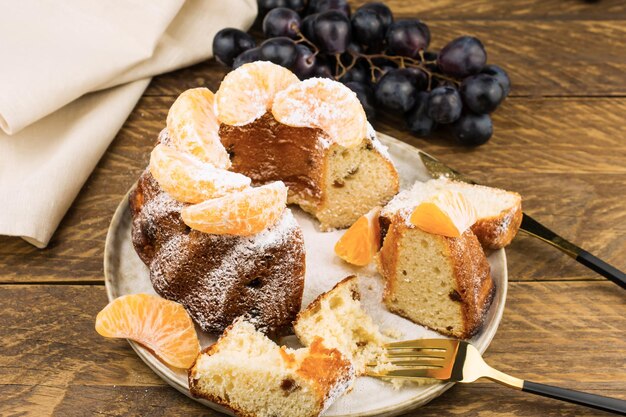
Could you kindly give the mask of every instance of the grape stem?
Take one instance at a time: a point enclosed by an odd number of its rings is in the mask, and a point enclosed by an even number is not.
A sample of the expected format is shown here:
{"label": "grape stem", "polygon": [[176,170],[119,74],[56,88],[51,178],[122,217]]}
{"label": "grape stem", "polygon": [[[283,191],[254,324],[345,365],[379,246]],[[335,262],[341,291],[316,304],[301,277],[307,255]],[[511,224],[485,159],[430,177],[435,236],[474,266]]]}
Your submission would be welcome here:
{"label": "grape stem", "polygon": [[[431,90],[432,84],[432,79],[435,78],[446,81],[460,87],[461,82],[454,78],[431,71],[426,65],[437,65],[435,60],[425,60],[423,49],[419,51],[419,60],[408,57],[392,55],[388,55],[384,53],[372,54],[366,54],[352,50],[346,50],[351,57],[351,61],[349,65],[344,65],[340,58],[341,54],[335,54],[336,63],[335,68],[335,80],[339,80],[350,70],[355,66],[359,59],[363,59],[367,61],[370,67],[370,74],[372,82],[377,82],[377,78],[376,73],[378,72],[380,77],[385,74],[384,70],[375,64],[373,60],[379,58],[386,59],[397,64],[399,68],[417,68],[424,72],[428,78],[428,85],[427,90]],[[297,34],[296,44],[304,43],[310,47],[313,51],[313,57],[319,54],[320,50],[315,44],[305,37],[296,24],[292,24],[292,28]]]}

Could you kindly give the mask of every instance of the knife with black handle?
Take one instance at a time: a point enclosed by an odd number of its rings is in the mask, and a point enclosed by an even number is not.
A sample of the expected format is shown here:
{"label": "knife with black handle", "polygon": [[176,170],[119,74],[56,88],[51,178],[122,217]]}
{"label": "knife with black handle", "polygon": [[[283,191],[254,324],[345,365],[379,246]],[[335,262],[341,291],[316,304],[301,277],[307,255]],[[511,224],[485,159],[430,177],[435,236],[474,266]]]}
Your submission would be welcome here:
{"label": "knife with black handle", "polygon": [[[626,289],[626,274],[618,269],[603,261],[592,254],[579,247],[558,235],[525,213],[523,213],[522,224],[521,222],[520,230],[553,246],[585,266],[598,273],[625,289]],[[422,162],[432,177],[437,178],[443,176],[455,180],[473,184],[478,184],[476,182],[468,178],[429,155],[421,151],[419,152]]]}

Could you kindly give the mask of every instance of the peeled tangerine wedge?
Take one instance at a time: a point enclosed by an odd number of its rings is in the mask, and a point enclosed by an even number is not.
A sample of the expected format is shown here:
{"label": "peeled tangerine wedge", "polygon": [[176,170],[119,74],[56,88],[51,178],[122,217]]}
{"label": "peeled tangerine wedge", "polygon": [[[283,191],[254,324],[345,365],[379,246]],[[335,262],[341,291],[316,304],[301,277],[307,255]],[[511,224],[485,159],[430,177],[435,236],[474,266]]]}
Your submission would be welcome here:
{"label": "peeled tangerine wedge", "polygon": [[153,295],[145,294],[132,294],[120,297],[112,301],[97,315],[95,329],[101,336],[115,338],[125,338],[133,340],[152,350],[161,360],[174,367],[187,369],[192,366],[200,350],[200,346],[192,320],[182,305]]}
{"label": "peeled tangerine wedge", "polygon": [[271,107],[276,94],[290,85],[299,82],[297,76],[287,69],[270,62],[258,61],[245,64],[225,76],[216,95],[216,110],[220,122],[230,125],[244,125],[250,123],[264,115]]}
{"label": "peeled tangerine wedge", "polygon": [[219,123],[214,113],[214,94],[206,88],[188,89],[179,96],[169,110],[167,118],[167,130],[173,146],[179,150],[190,153],[202,161],[210,163],[219,168],[228,169],[231,165],[228,153],[219,139]]}
{"label": "peeled tangerine wedge", "polygon": [[380,248],[380,227],[378,219],[380,208],[375,208],[366,214],[360,217],[344,234],[337,242],[334,249],[336,255],[347,262],[354,265],[363,266],[370,263]]}
{"label": "peeled tangerine wedge", "polygon": [[152,150],[149,166],[150,172],[162,188],[176,200],[189,203],[198,203],[213,198],[221,197],[229,193],[247,188],[252,180],[244,175],[217,168],[208,163],[204,163],[188,154],[173,149],[163,144],[159,144]]}
{"label": "peeled tangerine wedge", "polygon": [[286,204],[288,190],[284,183],[278,181],[262,186],[248,189],[184,208],[181,212],[183,221],[191,228],[210,234],[221,234],[247,236],[259,233],[269,226],[275,223],[282,214]]}
{"label": "peeled tangerine wedge", "polygon": [[367,133],[367,121],[365,113],[355,93],[339,82],[327,79],[317,78],[312,78],[290,86],[276,95],[272,108],[272,113],[275,119],[281,123],[296,127],[316,127],[328,134],[333,142],[346,147],[359,145]]}
{"label": "peeled tangerine wedge", "polygon": [[478,216],[477,211],[461,193],[455,191],[445,190],[434,195],[430,198],[424,201],[415,208],[410,217],[410,221],[416,226],[426,232],[451,237],[459,237],[478,220]]}

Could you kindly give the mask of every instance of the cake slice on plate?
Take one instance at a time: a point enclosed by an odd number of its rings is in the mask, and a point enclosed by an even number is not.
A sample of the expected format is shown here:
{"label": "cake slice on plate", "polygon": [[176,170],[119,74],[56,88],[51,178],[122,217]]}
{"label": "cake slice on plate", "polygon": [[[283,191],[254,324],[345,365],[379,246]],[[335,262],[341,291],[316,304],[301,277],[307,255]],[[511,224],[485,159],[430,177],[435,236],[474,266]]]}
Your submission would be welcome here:
{"label": "cake slice on plate", "polygon": [[453,189],[448,180],[432,180],[425,183],[416,183],[412,189],[399,193],[381,212],[380,221],[383,244],[378,256],[378,267],[385,280],[384,302],[389,310],[445,335],[461,338],[469,338],[480,329],[495,292],[495,287],[486,257],[478,239],[470,227],[480,214],[471,203],[472,199]]}
{"label": "cake slice on plate", "polygon": [[189,372],[189,384],[192,395],[223,405],[234,411],[237,415],[249,417],[302,417],[317,416],[352,385],[355,377],[354,369],[349,360],[336,349],[328,348],[320,338],[315,339],[309,347],[296,350],[280,347],[264,335],[256,330],[254,325],[242,319],[238,319],[224,333],[217,342],[200,354]]}
{"label": "cake slice on plate", "polygon": [[301,342],[305,345],[311,345],[318,338],[322,338],[325,345],[340,351],[351,361],[358,375],[364,374],[367,362],[376,362],[383,353],[384,339],[377,326],[361,306],[357,276],[349,276],[335,285],[334,289],[322,294],[305,309],[299,313],[294,324],[294,331]]}

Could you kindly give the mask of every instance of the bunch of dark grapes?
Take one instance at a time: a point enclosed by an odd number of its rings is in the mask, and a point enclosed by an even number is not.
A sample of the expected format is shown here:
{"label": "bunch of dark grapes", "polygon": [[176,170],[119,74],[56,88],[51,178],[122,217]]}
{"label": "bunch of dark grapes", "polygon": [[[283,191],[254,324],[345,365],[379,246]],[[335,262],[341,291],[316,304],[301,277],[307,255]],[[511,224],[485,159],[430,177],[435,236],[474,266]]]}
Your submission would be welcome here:
{"label": "bunch of dark grapes", "polygon": [[451,41],[439,51],[428,50],[431,36],[428,26],[418,19],[395,20],[390,9],[382,3],[368,3],[353,11],[345,0],[258,0],[262,30],[267,39],[257,45],[252,36],[237,29],[227,28],[217,33],[213,42],[213,50],[217,60],[232,68],[258,60],[270,61],[290,69],[301,79],[323,77],[338,80],[354,91],[364,107],[368,119],[372,120],[380,110],[404,114],[408,130],[423,138],[440,126],[447,126],[461,144],[469,146],[482,145],[492,136],[493,128],[490,113],[496,109],[509,93],[510,81],[505,71],[497,65],[486,65],[487,55],[481,40],[470,36],[462,36]]}

